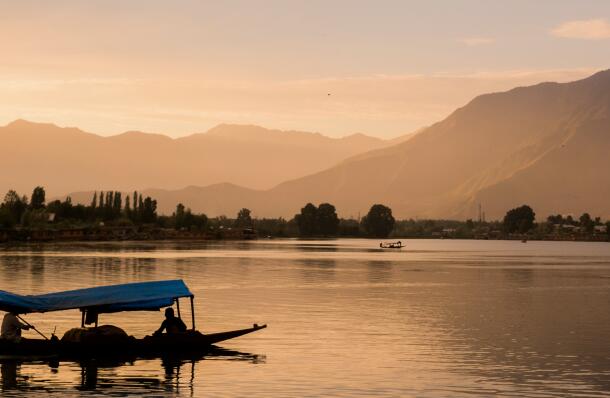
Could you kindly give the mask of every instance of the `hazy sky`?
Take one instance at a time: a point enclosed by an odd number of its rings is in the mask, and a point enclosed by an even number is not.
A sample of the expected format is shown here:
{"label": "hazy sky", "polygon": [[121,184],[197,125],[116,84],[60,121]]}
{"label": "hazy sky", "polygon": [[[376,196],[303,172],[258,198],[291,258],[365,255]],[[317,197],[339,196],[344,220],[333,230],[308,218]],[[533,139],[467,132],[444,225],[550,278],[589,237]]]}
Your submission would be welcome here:
{"label": "hazy sky", "polygon": [[610,1],[354,1],[150,1],[16,1],[0,0],[0,125],[19,118],[80,127],[89,131],[107,135],[133,129],[177,135],[204,131],[221,122],[260,124],[267,127],[316,131],[335,136],[360,132],[389,138],[437,121],[478,94],[546,80],[565,81],[583,77],[598,70],[610,68]]}

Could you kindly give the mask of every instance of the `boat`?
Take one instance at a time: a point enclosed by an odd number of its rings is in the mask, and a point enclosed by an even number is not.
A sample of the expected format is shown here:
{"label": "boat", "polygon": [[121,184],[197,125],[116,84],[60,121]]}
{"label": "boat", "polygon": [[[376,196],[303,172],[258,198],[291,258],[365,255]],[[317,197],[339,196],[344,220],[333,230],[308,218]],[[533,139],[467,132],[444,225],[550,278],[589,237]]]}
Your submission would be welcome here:
{"label": "boat", "polygon": [[[0,290],[0,310],[17,314],[21,321],[29,325],[20,315],[30,313],[42,313],[78,309],[81,313],[81,326],[66,332],[61,339],[54,335],[48,338],[38,330],[33,328],[42,338],[30,339],[23,338],[18,342],[0,338],[0,357],[27,357],[69,359],[79,359],[103,357],[158,357],[169,354],[202,354],[214,348],[215,344],[263,329],[268,326],[255,324],[251,327],[216,333],[203,334],[195,328],[194,296],[182,280],[165,280],[96,287],[38,295],[20,295]],[[158,311],[162,308],[176,306],[177,317],[181,319],[180,298],[190,299],[191,315],[191,329],[180,333],[153,335],[140,338],[129,336],[121,329],[111,325],[98,325],[100,315],[125,311]]]}
{"label": "boat", "polygon": [[379,247],[385,249],[399,249],[403,247],[401,240],[396,242],[386,242],[388,243],[382,242],[380,243]]}

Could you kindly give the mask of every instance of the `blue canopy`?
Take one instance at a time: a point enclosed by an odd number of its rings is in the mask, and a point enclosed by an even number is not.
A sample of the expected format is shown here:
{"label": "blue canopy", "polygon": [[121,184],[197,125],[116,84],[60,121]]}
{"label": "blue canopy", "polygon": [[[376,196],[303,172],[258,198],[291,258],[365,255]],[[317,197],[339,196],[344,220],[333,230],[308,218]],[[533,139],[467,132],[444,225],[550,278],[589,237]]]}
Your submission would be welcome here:
{"label": "blue canopy", "polygon": [[175,299],[183,297],[194,297],[182,280],[145,282],[89,288],[38,295],[19,295],[0,290],[0,311],[14,311],[20,313],[43,312],[65,310],[78,308],[99,313],[105,313],[125,311],[155,310],[172,305]]}

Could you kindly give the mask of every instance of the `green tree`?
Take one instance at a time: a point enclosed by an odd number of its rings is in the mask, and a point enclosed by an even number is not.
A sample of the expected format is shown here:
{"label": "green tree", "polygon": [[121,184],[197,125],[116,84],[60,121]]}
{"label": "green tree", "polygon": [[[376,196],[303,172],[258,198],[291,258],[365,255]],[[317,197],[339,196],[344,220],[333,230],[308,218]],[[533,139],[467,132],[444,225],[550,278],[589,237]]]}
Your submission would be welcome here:
{"label": "green tree", "polygon": [[35,187],[32,193],[30,200],[30,208],[33,209],[40,209],[45,207],[45,196],[46,196],[44,188],[40,186],[36,186],[38,187]]}
{"label": "green tree", "polygon": [[182,203],[178,203],[176,207],[176,211],[174,212],[175,226],[176,229],[180,229],[184,227],[185,227],[185,207]]}
{"label": "green tree", "polygon": [[392,231],[395,224],[395,220],[392,214],[392,210],[388,207],[381,204],[375,204],[370,209],[366,216],[362,218],[361,225],[369,237],[386,238]]}
{"label": "green tree", "polygon": [[113,217],[116,218],[120,217],[122,206],[122,196],[121,192],[117,191],[115,192],[114,193],[114,197],[112,209]]}
{"label": "green tree", "polygon": [[331,204],[327,203],[323,203],[318,206],[317,211],[317,226],[319,233],[325,236],[333,236],[337,235],[339,224],[339,219],[337,215],[335,207]]}
{"label": "green tree", "polygon": [[555,224],[562,225],[564,222],[563,216],[560,214],[556,214],[558,215],[551,215],[547,217],[547,222],[551,224]]}
{"label": "green tree", "polygon": [[130,196],[128,195],[126,195],[125,200],[125,204],[124,211],[125,215],[127,218],[131,218],[131,213]]}
{"label": "green tree", "polygon": [[588,233],[592,233],[594,229],[595,223],[589,214],[590,213],[585,213],[581,215],[579,219],[580,225],[583,231]]}
{"label": "green tree", "polygon": [[107,191],[106,194],[106,203],[105,207],[108,209],[112,209],[112,208],[114,204],[114,191]]}
{"label": "green tree", "polygon": [[299,214],[295,215],[295,220],[298,226],[300,236],[313,236],[318,233],[317,224],[317,207],[310,203],[307,203],[301,210]]}
{"label": "green tree", "polygon": [[138,195],[137,191],[134,191],[133,194],[133,201],[132,199],[133,209],[134,213],[137,213],[138,209]]}
{"label": "green tree", "polygon": [[91,203],[91,209],[94,211],[97,205],[97,193],[95,190],[94,193]]}
{"label": "green tree", "polygon": [[236,227],[251,227],[252,225],[251,211],[247,208],[243,208],[239,210],[235,224]]}
{"label": "green tree", "polygon": [[16,222],[15,221],[12,215],[9,210],[2,206],[0,206],[0,228],[12,228]]}
{"label": "green tree", "polygon": [[98,210],[99,208],[102,212],[105,206],[104,201],[104,192],[102,191],[100,191],[99,201]]}
{"label": "green tree", "polygon": [[[157,205],[157,201],[147,196],[142,202],[141,221],[145,223],[151,223],[155,221],[157,216],[156,211]],[[141,194],[140,197],[141,200]]]}
{"label": "green tree", "polygon": [[17,192],[13,190],[9,190],[5,196],[3,201],[2,206],[10,219],[10,224],[17,224],[21,223],[22,217],[27,209],[28,205],[27,197],[24,196],[20,197]]}
{"label": "green tree", "polygon": [[526,233],[531,230],[534,226],[535,214],[532,208],[527,205],[524,205],[519,207],[509,210],[506,214],[503,220],[503,225],[506,232],[511,233],[518,232],[522,233]]}
{"label": "green tree", "polygon": [[192,214],[191,210],[187,209],[185,213],[185,223],[190,230],[194,228],[199,230],[203,230],[206,226],[208,222],[208,217],[203,213],[198,215]]}

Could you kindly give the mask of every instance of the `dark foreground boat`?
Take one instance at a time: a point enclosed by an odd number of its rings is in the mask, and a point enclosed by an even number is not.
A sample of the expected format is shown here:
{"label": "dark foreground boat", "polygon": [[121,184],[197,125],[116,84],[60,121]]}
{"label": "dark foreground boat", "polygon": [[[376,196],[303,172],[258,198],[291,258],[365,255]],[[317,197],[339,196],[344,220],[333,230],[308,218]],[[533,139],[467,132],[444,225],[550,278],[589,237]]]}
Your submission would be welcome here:
{"label": "dark foreground boat", "polygon": [[[208,352],[215,344],[266,328],[266,325],[257,325],[247,328],[218,333],[204,334],[195,329],[194,297],[182,280],[172,280],[97,287],[42,295],[21,296],[0,290],[0,310],[21,314],[36,312],[45,312],[75,309],[79,309],[82,314],[81,328],[71,329],[60,339],[53,335],[49,340],[39,332],[45,339],[22,339],[16,342],[0,338],[0,358],[21,357],[76,359],[103,357],[152,357],[174,354],[196,355]],[[157,311],[162,308],[176,305],[178,317],[181,317],[179,298],[190,298],[191,307],[192,329],[186,332],[148,336],[141,339],[129,336],[117,327],[106,325],[98,326],[99,314],[127,311]],[[96,324],[86,329],[85,324]]]}

